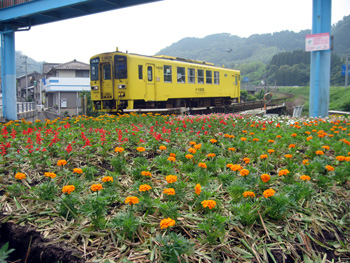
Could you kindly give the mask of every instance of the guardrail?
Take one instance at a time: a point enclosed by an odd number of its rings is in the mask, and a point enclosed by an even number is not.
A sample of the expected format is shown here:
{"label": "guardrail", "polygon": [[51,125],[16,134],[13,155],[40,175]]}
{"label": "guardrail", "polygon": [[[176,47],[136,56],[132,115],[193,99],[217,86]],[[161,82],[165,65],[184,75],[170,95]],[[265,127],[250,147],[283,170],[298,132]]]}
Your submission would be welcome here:
{"label": "guardrail", "polygon": [[[258,101],[249,101],[233,105],[233,112],[237,112],[249,110],[261,108],[259,109],[263,110],[264,108],[264,101],[260,100]],[[274,99],[269,102],[266,106],[269,107],[273,106],[277,106],[285,104],[286,100],[285,98],[283,99]]]}

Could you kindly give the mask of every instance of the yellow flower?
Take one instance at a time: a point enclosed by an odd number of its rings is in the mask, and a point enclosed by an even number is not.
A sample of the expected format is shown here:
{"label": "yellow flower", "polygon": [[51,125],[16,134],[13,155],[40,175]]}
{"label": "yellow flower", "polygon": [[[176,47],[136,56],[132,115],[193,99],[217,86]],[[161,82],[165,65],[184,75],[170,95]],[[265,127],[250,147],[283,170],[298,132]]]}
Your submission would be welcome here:
{"label": "yellow flower", "polygon": [[240,141],[241,140],[242,141],[246,141],[247,139],[245,137],[241,137]]}
{"label": "yellow flower", "polygon": [[242,169],[242,166],[238,164],[233,164],[235,165],[230,166],[230,169],[233,171],[238,171]]}
{"label": "yellow flower", "polygon": [[307,159],[305,159],[302,161],[303,165],[309,165],[309,160]]}
{"label": "yellow flower", "polygon": [[275,192],[275,190],[274,190],[270,188],[271,189],[268,189],[263,192],[263,196],[266,198],[274,196]]}
{"label": "yellow flower", "polygon": [[90,187],[91,191],[95,192],[98,191],[99,191],[103,189],[102,184],[94,184]]}
{"label": "yellow flower", "polygon": [[275,152],[275,150],[273,149],[268,149],[268,153],[271,154]]}
{"label": "yellow flower", "polygon": [[135,196],[130,196],[129,198],[128,196],[125,200],[125,203],[131,205],[135,205],[133,204],[139,203],[139,198]]}
{"label": "yellow flower", "polygon": [[195,145],[197,143],[193,141],[189,141],[191,142],[188,144],[193,145]]}
{"label": "yellow flower", "polygon": [[201,148],[202,144],[195,144],[193,147],[197,150],[199,150]]}
{"label": "yellow flower", "polygon": [[143,147],[137,147],[136,151],[137,150],[139,152],[144,152],[145,150],[145,148]]}
{"label": "yellow flower", "polygon": [[166,150],[168,148],[166,146],[162,145],[158,148],[161,150]]}
{"label": "yellow flower", "polygon": [[270,175],[268,174],[263,174],[260,176],[262,181],[265,183],[269,181],[270,179]]}
{"label": "yellow flower", "polygon": [[195,188],[195,192],[198,196],[201,192],[201,185],[200,184],[196,184]]}
{"label": "yellow flower", "polygon": [[148,171],[143,171],[142,170],[141,175],[146,176],[152,177],[152,174]]}
{"label": "yellow flower", "polygon": [[198,167],[206,169],[207,167],[206,163],[198,163]]}
{"label": "yellow flower", "polygon": [[347,157],[343,156],[336,156],[336,159],[339,161],[345,161],[345,158]]}
{"label": "yellow flower", "polygon": [[146,192],[152,189],[153,188],[149,185],[145,184],[139,186],[139,191],[142,192]]}
{"label": "yellow flower", "polygon": [[102,182],[113,182],[113,177],[111,176],[106,176],[102,178]]}
{"label": "yellow flower", "polygon": [[189,148],[188,151],[189,152],[192,154],[195,154],[196,152],[197,151],[193,148]]}
{"label": "yellow flower", "polygon": [[309,181],[310,180],[310,176],[305,175],[301,175],[300,178],[302,180],[307,181],[305,180]]}
{"label": "yellow flower", "polygon": [[26,179],[26,175],[24,173],[18,172],[17,172],[15,176],[16,179],[19,180]]}
{"label": "yellow flower", "polygon": [[229,146],[228,151],[234,151],[237,150],[233,147],[230,147]]}
{"label": "yellow flower", "polygon": [[176,158],[172,157],[168,157],[168,159],[167,160],[171,162],[175,162],[176,160]]}
{"label": "yellow flower", "polygon": [[250,162],[250,158],[246,157],[244,159],[243,157],[243,162],[244,160],[245,164],[249,164]]}
{"label": "yellow flower", "polygon": [[63,187],[62,190],[63,193],[71,194],[75,189],[75,186],[73,185],[67,185]]}
{"label": "yellow flower", "polygon": [[241,176],[245,176],[249,175],[249,170],[247,169],[244,169],[240,170],[240,172]]}
{"label": "yellow flower", "polygon": [[63,166],[67,164],[67,161],[65,160],[58,160],[57,162],[57,166]]}
{"label": "yellow flower", "polygon": [[174,153],[170,153],[169,156],[172,157],[176,158],[176,154]]}
{"label": "yellow flower", "polygon": [[214,153],[208,153],[210,154],[207,154],[207,157],[211,158],[209,157],[215,157],[217,155]]}
{"label": "yellow flower", "polygon": [[250,197],[255,197],[255,193],[251,191],[245,191],[243,194],[243,195],[245,198]]}
{"label": "yellow flower", "polygon": [[324,152],[320,150],[319,150],[315,152],[317,156],[318,155],[324,155]]}
{"label": "yellow flower", "polygon": [[201,203],[203,207],[204,208],[208,207],[209,209],[213,209],[216,205],[216,201],[212,200],[205,200],[201,202]]}
{"label": "yellow flower", "polygon": [[52,179],[56,177],[56,174],[51,172],[45,172],[44,176],[47,177],[53,178]]}
{"label": "yellow flower", "polygon": [[175,195],[175,189],[173,188],[166,188],[168,189],[164,189],[163,192],[164,194],[171,195]]}
{"label": "yellow flower", "polygon": [[120,147],[117,147],[113,150],[116,152],[120,153],[124,151],[124,148]]}
{"label": "yellow flower", "polygon": [[259,158],[264,159],[268,158],[268,155],[264,154],[259,156],[261,157]]}
{"label": "yellow flower", "polygon": [[167,228],[175,225],[175,220],[174,220],[170,218],[166,218],[166,219],[161,220],[160,225],[161,229]]}
{"label": "yellow flower", "polygon": [[192,159],[193,157],[193,155],[191,154],[187,154],[185,155],[186,159]]}
{"label": "yellow flower", "polygon": [[290,159],[294,156],[291,154],[287,154],[286,153],[285,158]]}
{"label": "yellow flower", "polygon": [[217,143],[217,140],[215,139],[211,139],[210,142],[214,144],[215,143]]}
{"label": "yellow flower", "polygon": [[326,165],[325,168],[329,171],[334,171],[334,167],[330,165]]}
{"label": "yellow flower", "polygon": [[280,170],[278,174],[279,176],[288,175],[290,173],[289,170],[285,169],[281,169],[283,170]]}
{"label": "yellow flower", "polygon": [[170,175],[166,176],[166,178],[167,183],[171,184],[169,183],[175,183],[177,180],[177,176],[173,175]]}
{"label": "yellow flower", "polygon": [[73,171],[73,173],[82,174],[83,172],[81,168],[74,168]]}

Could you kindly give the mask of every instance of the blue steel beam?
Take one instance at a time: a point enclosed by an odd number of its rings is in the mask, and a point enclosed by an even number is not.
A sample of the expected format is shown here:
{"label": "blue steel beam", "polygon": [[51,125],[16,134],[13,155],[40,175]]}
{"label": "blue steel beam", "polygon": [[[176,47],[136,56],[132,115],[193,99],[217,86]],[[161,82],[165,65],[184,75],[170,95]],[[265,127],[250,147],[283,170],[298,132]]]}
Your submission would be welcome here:
{"label": "blue steel beam", "polygon": [[[310,79],[310,88],[309,111],[309,116],[314,117],[324,117],[328,116],[329,102],[330,78],[330,66],[331,50],[323,50],[321,51],[312,51],[311,54]],[[331,12],[332,0],[313,0],[312,29],[312,34],[325,33],[329,33],[331,36]]]}

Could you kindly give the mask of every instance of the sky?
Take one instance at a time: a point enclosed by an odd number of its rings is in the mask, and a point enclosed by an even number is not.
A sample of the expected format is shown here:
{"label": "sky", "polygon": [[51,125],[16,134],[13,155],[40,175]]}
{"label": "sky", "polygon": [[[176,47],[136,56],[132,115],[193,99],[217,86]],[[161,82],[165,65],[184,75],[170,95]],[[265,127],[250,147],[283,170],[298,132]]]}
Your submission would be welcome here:
{"label": "sky", "polygon": [[[202,38],[208,35],[219,33],[227,33],[241,37],[248,37],[253,34],[261,34],[277,32],[284,30],[299,32],[305,29],[312,29],[312,0],[292,0],[288,1],[276,0],[163,0],[163,1],[140,5],[62,21],[33,27],[28,31],[15,33],[16,44],[16,50],[21,52],[37,61],[43,61],[51,63],[65,63],[75,59],[82,62],[89,63],[89,58],[96,54],[113,51],[118,47],[120,51],[145,55],[153,55],[162,49],[186,37],[193,37]],[[332,0],[332,24],[335,24],[346,16],[350,14],[350,0]]]}

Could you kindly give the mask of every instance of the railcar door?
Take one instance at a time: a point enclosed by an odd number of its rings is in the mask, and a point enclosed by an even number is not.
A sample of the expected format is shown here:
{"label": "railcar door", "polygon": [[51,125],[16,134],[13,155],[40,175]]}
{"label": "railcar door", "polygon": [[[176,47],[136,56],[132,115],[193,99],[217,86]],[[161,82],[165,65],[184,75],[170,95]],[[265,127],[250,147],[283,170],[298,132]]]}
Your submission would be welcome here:
{"label": "railcar door", "polygon": [[154,101],[155,99],[155,65],[153,64],[146,64],[147,75],[146,88],[145,101]]}
{"label": "railcar door", "polygon": [[112,67],[112,63],[108,62],[106,63],[102,63],[100,64],[101,68],[100,72],[102,73],[101,80],[101,99],[104,100],[110,100],[114,98],[113,89]]}

